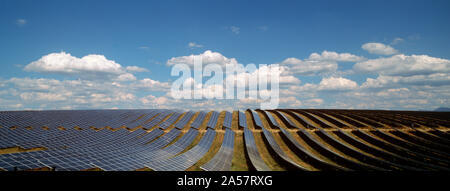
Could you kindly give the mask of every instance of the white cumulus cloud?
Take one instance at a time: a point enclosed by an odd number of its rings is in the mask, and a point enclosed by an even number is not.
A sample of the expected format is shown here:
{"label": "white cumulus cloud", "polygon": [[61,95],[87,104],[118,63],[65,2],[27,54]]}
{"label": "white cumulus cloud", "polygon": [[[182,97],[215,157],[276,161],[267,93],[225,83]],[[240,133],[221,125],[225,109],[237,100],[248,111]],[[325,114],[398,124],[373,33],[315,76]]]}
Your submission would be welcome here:
{"label": "white cumulus cloud", "polygon": [[65,52],[58,53],[53,53],[46,55],[42,57],[38,60],[32,62],[24,67],[25,72],[26,71],[32,72],[49,73],[75,76],[86,79],[102,79],[135,80],[135,77],[126,71],[135,72],[140,72],[147,71],[146,69],[135,66],[131,66],[124,68],[119,64],[112,60],[107,59],[104,55],[92,54],[79,58]]}
{"label": "white cumulus cloud", "polygon": [[148,69],[136,66],[127,66],[126,69],[128,72],[149,72],[149,71]]}
{"label": "white cumulus cloud", "polygon": [[367,51],[372,54],[383,55],[390,55],[398,53],[398,51],[392,47],[388,45],[386,45],[382,43],[367,43],[362,45],[362,49],[366,50]]}
{"label": "white cumulus cloud", "polygon": [[352,80],[341,77],[331,77],[329,78],[323,78],[319,84],[318,87],[319,90],[349,90],[356,89],[358,86],[358,84]]}
{"label": "white cumulus cloud", "polygon": [[123,74],[122,74],[117,77],[117,80],[120,81],[132,81],[136,80],[136,78],[133,74],[127,73]]}
{"label": "white cumulus cloud", "polygon": [[390,57],[386,58],[381,58],[369,60],[355,64],[353,68],[357,71],[366,72],[376,73],[384,75],[398,75],[402,76],[423,75],[435,73],[450,73],[450,60],[438,58],[431,57],[426,55],[413,55],[409,56],[401,54]]}
{"label": "white cumulus cloud", "polygon": [[99,73],[108,74],[115,74],[115,75],[124,73],[122,66],[114,61],[106,59],[105,56],[93,54],[85,56],[81,58],[75,57],[68,53],[63,52],[59,53],[52,53],[44,56],[38,60],[31,63],[25,66],[24,70],[29,71],[47,73],[72,74],[79,74],[79,75]]}
{"label": "white cumulus cloud", "polygon": [[380,75],[375,79],[371,78],[367,78],[366,82],[361,85],[362,88],[385,88],[397,86],[401,86],[404,87],[408,85],[429,86],[441,86],[450,84],[450,74],[442,73],[434,73],[436,74],[425,75],[403,76],[390,76]]}
{"label": "white cumulus cloud", "polygon": [[186,64],[190,66],[194,66],[194,57],[196,57],[196,59],[202,59],[202,63],[203,65],[212,64],[217,64],[223,66],[227,64],[232,64],[234,65],[238,63],[236,59],[234,58],[228,58],[217,52],[214,52],[210,50],[208,50],[203,53],[198,55],[194,55],[177,57],[173,57],[167,61],[166,65],[171,66],[177,64]]}
{"label": "white cumulus cloud", "polygon": [[365,60],[365,58],[348,53],[339,53],[331,51],[323,51],[321,54],[317,53],[313,53],[309,56],[309,60],[324,61],[347,62],[357,62]]}
{"label": "white cumulus cloud", "polygon": [[336,62],[328,61],[318,61],[306,60],[306,61],[295,58],[288,58],[286,59],[279,64],[283,66],[287,67],[287,71],[291,73],[302,75],[317,75],[334,72],[337,70],[338,66]]}

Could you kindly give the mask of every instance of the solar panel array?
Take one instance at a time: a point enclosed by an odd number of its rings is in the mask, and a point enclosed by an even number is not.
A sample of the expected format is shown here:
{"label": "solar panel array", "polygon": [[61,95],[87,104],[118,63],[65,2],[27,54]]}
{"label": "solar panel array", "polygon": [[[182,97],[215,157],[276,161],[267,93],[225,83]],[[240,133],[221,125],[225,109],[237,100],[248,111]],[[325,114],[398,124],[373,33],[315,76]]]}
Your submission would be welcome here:
{"label": "solar panel array", "polygon": [[214,157],[207,163],[201,166],[202,170],[213,171],[230,171],[231,169],[232,160],[233,156],[234,141],[235,133],[230,129],[226,129],[223,142],[222,143],[221,147]]}
{"label": "solar panel array", "polygon": [[186,113],[174,126],[179,129],[182,129],[190,120],[193,116],[194,116],[195,112],[190,111]]}
{"label": "solar panel array", "polygon": [[178,112],[174,112],[168,119],[164,121],[160,124],[159,125],[160,128],[165,129],[166,129],[172,125],[182,114],[183,113]]}
{"label": "solar panel array", "polygon": [[311,128],[318,128],[313,124],[306,118],[301,115],[300,115],[297,113],[289,111],[285,111],[287,112],[294,116],[297,120],[298,121],[306,128],[310,129]]}
{"label": "solar panel array", "polygon": [[315,123],[321,127],[326,128],[330,128],[331,126],[326,122],[314,116],[310,113],[302,110],[293,110],[293,111],[302,115],[306,117],[310,120]]}
{"label": "solar panel array", "polygon": [[223,126],[227,128],[231,128],[232,126],[232,113],[231,113],[227,111],[225,113],[225,117],[223,122]]}
{"label": "solar panel array", "polygon": [[[202,111],[193,119],[196,113],[192,111],[184,112],[178,110],[156,109],[144,109],[142,110],[85,110],[63,111],[0,111],[0,170],[27,170],[47,167],[59,171],[75,171],[96,168],[107,171],[127,171],[148,168],[159,171],[185,170],[189,169],[215,171],[239,170],[240,166],[246,166],[251,170],[387,170],[404,170],[419,171],[450,170],[450,113],[434,112],[344,110],[299,110],[295,109],[238,111],[239,129],[231,130],[233,120],[231,112],[224,112],[223,129],[215,129],[221,113],[213,111],[206,122],[207,112]],[[243,144],[242,157],[236,158],[235,144]],[[224,131],[224,137],[222,141],[216,138],[216,131],[220,133]],[[198,128],[204,123],[208,124],[206,130]],[[243,142],[235,141],[243,133]],[[245,117],[248,111],[252,118]],[[201,159],[208,160],[200,163]],[[264,127],[263,122],[269,124]],[[272,165],[270,161],[278,163]]]}
{"label": "solar panel array", "polygon": [[155,159],[165,158],[169,158],[172,156],[177,154],[182,151],[190,145],[198,134],[198,131],[194,129],[190,129],[190,130],[174,143],[164,148],[153,153],[152,152],[151,158],[157,160]]}
{"label": "solar panel array", "polygon": [[244,112],[239,111],[239,117],[238,115],[239,121],[239,126],[243,128],[246,127],[247,127],[247,121],[246,116]]}
{"label": "solar panel array", "polygon": [[218,121],[218,120],[220,113],[219,113],[215,111],[213,111],[210,117],[210,119],[207,124],[207,127],[212,128],[214,129]]}
{"label": "solar panel array", "polygon": [[148,167],[156,171],[183,171],[187,169],[193,165],[199,160],[203,157],[210,148],[216,134],[214,130],[208,129],[205,134],[197,145],[191,149],[181,154],[174,157],[169,158],[165,160],[153,160],[145,165]]}
{"label": "solar panel array", "polygon": [[299,169],[300,170],[308,170],[307,168],[300,165],[293,161],[281,148],[275,140],[273,136],[269,131],[264,128],[263,129],[263,133],[265,137],[265,138],[270,146],[275,152],[277,155],[294,167]]}
{"label": "solar panel array", "polygon": [[256,111],[252,110],[249,110],[252,115],[253,119],[254,122],[256,126],[255,128],[258,127],[258,128],[262,128],[263,126],[262,122],[259,116]]}
{"label": "solar panel array", "polygon": [[203,111],[201,111],[196,118],[191,125],[192,128],[198,129],[201,125],[203,123],[205,116],[206,118],[207,112]]}
{"label": "solar panel array", "polygon": [[282,128],[280,128],[282,135],[288,139],[290,143],[292,143],[296,149],[295,151],[300,153],[298,156],[302,158],[303,160],[307,161],[315,167],[322,170],[348,170],[344,168],[332,163],[325,161],[321,158],[312,153],[303,146],[297,141],[295,139],[288,131]]}
{"label": "solar panel array", "polygon": [[278,111],[274,111],[274,113],[278,115],[279,117],[285,124],[288,128],[298,128],[296,124],[295,126],[295,123],[291,120],[283,113]]}
{"label": "solar panel array", "polygon": [[147,122],[143,124],[143,126],[149,128],[149,129],[155,126],[160,123],[170,114],[171,114],[171,111],[164,111],[158,114],[157,115],[157,116],[150,121]]}
{"label": "solar panel array", "polygon": [[[15,165],[18,164],[27,164],[23,162],[32,159],[41,167],[47,167],[56,168],[56,170],[80,170],[97,167],[93,164],[98,161],[109,160],[109,157],[116,158],[121,155],[126,155],[138,151],[137,147],[154,138],[160,133],[156,130],[149,133],[144,132],[141,130],[130,132],[126,130],[119,130],[119,132],[112,132],[108,130],[104,130],[97,132],[93,130],[85,130],[92,136],[84,138],[79,136],[80,141],[70,144],[71,147],[60,149],[53,147],[51,149],[42,151],[18,153],[2,155],[7,157],[0,160],[8,164],[0,167],[10,170],[15,167],[21,170],[29,169],[28,165]],[[107,162],[98,162],[98,163],[105,165]],[[106,143],[110,143],[107,145],[101,145]],[[139,135],[143,135],[142,137],[138,138]],[[47,142],[51,144],[51,140]]]}
{"label": "solar panel array", "polygon": [[271,170],[266,164],[262,158],[258,150],[255,142],[253,133],[247,128],[245,126],[244,131],[244,137],[246,149],[246,152],[253,166],[253,168],[259,171],[267,171]]}
{"label": "solar panel array", "polygon": [[267,111],[261,110],[269,119],[268,121],[271,126],[274,127],[280,128],[280,126],[276,120],[272,115],[271,113]]}

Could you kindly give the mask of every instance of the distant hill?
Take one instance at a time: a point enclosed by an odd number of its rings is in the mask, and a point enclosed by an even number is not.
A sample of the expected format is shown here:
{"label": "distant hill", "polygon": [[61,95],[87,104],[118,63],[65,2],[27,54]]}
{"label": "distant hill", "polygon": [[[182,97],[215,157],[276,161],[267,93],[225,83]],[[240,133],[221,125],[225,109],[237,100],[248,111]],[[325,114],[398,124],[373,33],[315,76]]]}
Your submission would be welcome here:
{"label": "distant hill", "polygon": [[441,112],[446,111],[446,112],[450,111],[450,108],[442,107],[436,109],[433,111],[440,111]]}

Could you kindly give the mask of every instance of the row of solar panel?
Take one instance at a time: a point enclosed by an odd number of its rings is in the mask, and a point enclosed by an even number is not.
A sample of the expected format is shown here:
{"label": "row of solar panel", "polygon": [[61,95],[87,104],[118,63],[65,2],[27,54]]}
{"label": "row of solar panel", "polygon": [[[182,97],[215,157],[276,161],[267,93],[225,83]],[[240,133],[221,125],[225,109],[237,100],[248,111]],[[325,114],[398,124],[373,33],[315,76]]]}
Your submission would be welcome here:
{"label": "row of solar panel", "polygon": [[[130,111],[124,111],[114,112],[112,109],[105,114],[100,111],[92,111],[92,114],[88,111],[80,111],[73,115],[71,119],[66,118],[67,115],[60,115],[60,118],[56,117],[52,118],[54,122],[41,121],[49,118],[44,117],[52,114],[48,112],[44,113],[38,113],[28,112],[28,115],[16,115],[10,116],[6,115],[2,115],[1,126],[20,126],[25,127],[29,126],[34,127],[45,126],[58,127],[56,126],[71,127],[76,126],[86,128],[91,126],[98,127],[103,127],[108,126],[112,128],[117,128],[125,126],[132,128],[142,125],[148,127],[152,127],[158,124],[161,128],[166,129],[172,123],[177,120],[182,113],[169,111],[159,111],[151,110],[144,114]],[[190,119],[195,113],[193,112],[187,112],[185,116],[175,125],[178,128],[182,128]],[[219,116],[219,112],[213,112],[207,126],[214,129]],[[231,128],[232,114],[226,111],[223,126],[226,127]],[[205,115],[205,112],[201,112],[193,124],[194,128],[200,125]],[[239,111],[239,126],[243,127],[246,126],[245,114]],[[277,122],[269,112],[263,111],[268,118],[271,125],[278,126]],[[255,119],[256,126],[260,128],[263,125],[259,119]],[[284,120],[287,120],[292,127],[296,126],[282,114]],[[154,120],[149,124],[147,120],[156,116],[158,120]],[[6,122],[11,122],[16,120],[20,121],[14,125],[5,123]],[[160,123],[166,116],[172,114],[168,119],[161,123]],[[309,121],[297,114],[305,123]],[[252,116],[255,117],[255,111],[251,110]],[[308,127],[315,126],[311,124],[307,124]],[[57,113],[60,111],[54,111]]]}
{"label": "row of solar panel", "polygon": [[188,123],[190,119],[194,116],[195,112],[189,111],[190,112],[186,112],[184,116],[174,125],[176,128],[181,129]]}
{"label": "row of solar panel", "polygon": [[230,171],[231,169],[233,155],[234,147],[234,141],[235,133],[231,130],[227,128],[225,132],[224,138],[222,142],[222,144],[219,150],[209,162],[201,166],[201,169],[209,171]]}
{"label": "row of solar panel", "polygon": [[214,110],[211,114],[210,119],[207,124],[207,127],[214,129],[215,129],[216,124],[217,124],[220,113],[219,113],[215,111]]}
{"label": "row of solar panel", "polygon": [[202,111],[198,113],[198,115],[194,121],[191,125],[191,127],[195,128],[196,129],[200,128],[200,127],[204,120],[207,114],[206,112]]}
{"label": "row of solar panel", "polygon": [[[73,127],[77,126],[82,128],[86,128],[92,126],[100,128],[108,126],[112,128],[118,128],[125,125],[132,128],[141,125],[145,119],[149,119],[159,112],[156,110],[134,111],[124,111],[120,110],[116,111],[107,111],[103,112],[93,110],[95,111],[75,111],[72,113],[68,113],[68,111],[53,111],[31,112],[14,112],[2,113],[0,121],[0,126],[9,127],[42,127],[44,126],[54,128],[61,126],[66,127]],[[53,116],[50,118],[47,116]]]}

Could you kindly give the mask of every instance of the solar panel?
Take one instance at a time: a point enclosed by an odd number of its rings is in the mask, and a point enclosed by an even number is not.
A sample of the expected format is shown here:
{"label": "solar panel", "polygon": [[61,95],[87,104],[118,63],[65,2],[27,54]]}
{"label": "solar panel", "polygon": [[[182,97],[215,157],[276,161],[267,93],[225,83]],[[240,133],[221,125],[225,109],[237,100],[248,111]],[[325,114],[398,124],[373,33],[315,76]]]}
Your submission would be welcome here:
{"label": "solar panel", "polygon": [[317,128],[316,126],[311,123],[304,117],[303,116],[298,114],[294,112],[289,112],[294,115],[301,124],[304,125],[305,128]]}
{"label": "solar panel", "polygon": [[204,119],[205,118],[207,113],[203,111],[199,112],[199,113],[196,118],[191,125],[192,128],[198,129],[201,125],[203,123]]}
{"label": "solar panel", "polygon": [[244,130],[244,135],[245,143],[247,154],[254,168],[259,171],[269,171],[271,170],[265,163],[261,157],[259,152],[256,146],[253,134],[249,129],[245,127]]}
{"label": "solar panel", "polygon": [[[383,149],[392,153],[395,153],[401,156],[407,157],[408,158],[412,158],[419,161],[428,162],[436,164],[435,162],[445,163],[445,160],[440,159],[432,156],[426,156],[423,154],[407,149],[400,147],[395,146],[388,143],[380,140],[376,138],[372,135],[361,130],[357,129],[357,130],[352,133],[365,141],[366,141]],[[347,132],[339,130],[340,133],[344,134],[350,134]],[[426,158],[433,159],[431,160],[423,160]]]}
{"label": "solar panel", "polygon": [[26,170],[35,168],[39,168],[38,162],[34,159],[29,159],[21,157],[6,157],[4,158],[0,158],[0,168],[10,171],[14,170],[15,167],[18,170]]}
{"label": "solar panel", "polygon": [[223,122],[223,126],[227,128],[231,128],[232,126],[232,113],[231,113],[227,111],[226,113],[225,111],[225,117]]}
{"label": "solar panel", "polygon": [[323,160],[310,152],[306,149],[297,141],[295,139],[289,132],[282,128],[280,128],[282,135],[284,135],[294,146],[298,151],[299,152],[298,156],[304,160],[308,161],[316,167],[321,169],[324,170],[330,170],[328,169],[335,170],[348,170],[348,169],[329,163]]}
{"label": "solar panel", "polygon": [[159,113],[158,114],[158,115],[150,121],[149,122],[145,122],[144,121],[143,126],[150,128],[155,126],[160,123],[161,123],[161,121],[167,117],[171,112],[172,111],[163,111]]}
{"label": "solar panel", "polygon": [[[34,152],[30,153],[30,155],[35,156],[42,156],[47,154],[45,153],[50,153],[51,155],[58,154],[75,155],[72,153],[81,154],[81,149],[76,149],[70,148],[66,150],[62,149],[60,150],[54,150],[42,151]],[[70,152],[67,150],[71,150],[71,152]],[[24,154],[25,156],[25,153]],[[43,153],[45,154],[42,154]]]}
{"label": "solar panel", "polygon": [[252,110],[249,110],[251,113],[253,117],[254,122],[256,126],[255,128],[263,128],[263,125],[261,120],[259,116],[256,111]]}
{"label": "solar panel", "polygon": [[120,157],[115,160],[109,159],[111,158],[101,159],[107,162],[107,166],[103,163],[95,164],[105,170],[133,170],[144,167],[144,165],[150,161],[160,160],[164,160],[173,156],[177,154],[189,146],[198,133],[195,129],[192,129],[177,141],[174,143],[164,148],[163,147],[173,141],[181,132],[177,129],[173,129],[168,133],[166,134],[147,145],[142,147],[138,151],[133,154]]}
{"label": "solar panel", "polygon": [[195,112],[190,111],[186,113],[174,126],[179,129],[185,128],[183,127],[188,123],[190,119],[194,116]]}
{"label": "solar panel", "polygon": [[336,163],[354,170],[366,170],[370,168],[366,165],[359,163],[353,161],[332,150],[312,136],[308,131],[304,129],[299,129],[301,130],[296,133],[298,133],[300,137],[306,141],[316,150],[320,153],[328,158],[333,159]]}
{"label": "solar panel", "polygon": [[247,122],[245,113],[244,113],[240,111],[239,112],[239,126],[243,128],[246,127],[247,127]]}
{"label": "solar panel", "polygon": [[435,165],[440,163],[434,163],[430,161],[423,161],[407,158],[401,156],[395,155],[388,153],[383,150],[371,147],[350,135],[347,131],[338,130],[336,133],[339,137],[355,146],[361,150],[365,151],[385,160],[385,162],[379,165],[385,168],[389,169],[393,166],[406,170],[415,170],[410,168],[410,166],[419,167],[417,168],[429,167],[434,169],[445,170],[440,167]]}
{"label": "solar panel", "polygon": [[213,111],[210,117],[210,119],[208,123],[207,122],[207,127],[214,129],[217,123],[220,113],[219,113],[215,111]]}
{"label": "solar panel", "polygon": [[198,131],[194,129],[189,129],[189,131],[178,140],[174,143],[163,149],[162,150],[164,156],[171,156],[177,154],[182,151],[186,148],[193,142],[195,138],[198,134]]}
{"label": "solar panel", "polygon": [[268,120],[269,124],[273,127],[277,127],[280,128],[280,126],[276,120],[270,112],[263,110],[261,110],[265,115],[266,116],[270,119]]}
{"label": "solar panel", "polygon": [[[405,168],[405,166],[403,165],[399,165],[388,162],[368,155],[362,152],[360,152],[352,147],[338,140],[323,129],[320,129],[317,133],[320,137],[330,144],[338,148],[344,153],[361,161],[362,161],[367,164],[374,165],[370,167],[379,170],[383,169],[384,170],[391,168],[392,166],[396,166],[401,168]],[[423,166],[428,164],[421,164],[419,168],[423,168]],[[413,170],[413,169],[408,168],[407,166],[405,170]],[[418,170],[419,169],[414,169],[414,170]]]}
{"label": "solar panel", "polygon": [[307,168],[300,165],[293,161],[281,148],[275,140],[273,136],[269,131],[264,128],[262,128],[264,136],[271,147],[279,157],[290,164],[291,164],[291,166],[295,167],[300,170],[308,170]]}
{"label": "solar panel", "polygon": [[[90,161],[86,161],[85,154],[91,154],[91,156],[95,155],[101,157],[105,157],[109,154],[113,153],[117,153],[121,150],[116,147],[112,146],[110,150],[105,150],[111,145],[107,145],[102,147],[95,147],[90,150],[87,146],[83,146],[79,144],[76,146],[81,146],[83,149],[75,148],[70,148],[65,150],[51,151],[52,152],[43,151],[23,153],[17,153],[13,154],[11,158],[15,159],[18,164],[22,163],[27,160],[21,156],[28,158],[40,158],[39,166],[45,165],[46,166],[56,167],[58,171],[59,170],[80,170],[93,167],[91,166]],[[143,131],[139,131],[129,132],[125,130],[121,132],[128,132],[127,136],[120,136],[120,133],[113,133],[120,137],[127,137],[131,138],[134,135],[140,135]],[[124,141],[123,139],[120,143],[129,143],[134,142],[129,140]],[[19,169],[32,167],[29,165],[24,166],[19,168]],[[101,153],[107,151],[110,153]],[[150,135],[154,131],[153,131],[147,135]],[[99,138],[98,141],[103,142]],[[130,147],[134,145],[132,145],[126,145]],[[123,144],[119,144],[121,146],[125,144]]]}
{"label": "solar panel", "polygon": [[171,125],[180,117],[182,113],[174,112],[171,116],[160,124],[159,125],[160,128],[165,129],[166,129]]}
{"label": "solar panel", "polygon": [[393,131],[394,133],[384,131],[377,129],[373,130],[375,131],[371,131],[371,133],[394,144],[400,146],[404,148],[408,148],[408,149],[417,151],[418,152],[429,155],[433,153],[437,154],[441,156],[446,156],[449,154],[447,154],[443,151],[433,148],[422,145],[406,140],[401,137],[396,137],[399,135],[395,134],[394,134],[397,130]]}
{"label": "solar panel", "polygon": [[[142,160],[142,156],[149,152],[160,149],[169,143],[179,135],[181,131],[174,129],[159,138],[148,144],[144,144],[148,141],[151,140],[163,133],[162,130],[156,129],[151,132],[147,134],[148,138],[141,141],[142,144],[136,144],[132,147],[127,149],[122,149],[117,152],[103,154],[104,157],[95,157],[98,159],[92,163],[104,170],[134,170],[143,167],[144,160]],[[137,161],[137,159],[141,159],[141,161]]]}
{"label": "solar panel", "polygon": [[149,149],[150,149],[154,150],[159,149],[163,147],[168,144],[174,139],[181,133],[178,129],[172,129],[171,131],[163,135],[163,136],[148,144]]}
{"label": "solar panel", "polygon": [[153,110],[149,110],[151,111],[144,111],[143,114],[140,112],[137,114],[140,115],[138,119],[128,122],[125,126],[129,128],[134,128],[138,126],[141,126],[144,122],[158,114],[158,112]]}
{"label": "solar panel", "polygon": [[278,111],[274,111],[286,125],[287,126],[290,128],[298,128],[293,121],[292,121],[283,113]]}
{"label": "solar panel", "polygon": [[[82,154],[86,152],[95,152],[118,151],[126,146],[133,146],[132,143],[140,141],[144,141],[141,139],[151,138],[151,136],[155,137],[162,133],[155,130],[149,133],[147,133],[142,130],[138,130],[131,132],[126,131],[128,130],[120,130],[119,132],[115,132],[110,134],[104,134],[104,136],[92,137],[92,139],[87,139],[83,140],[88,143],[81,143],[76,144],[78,148],[69,148],[62,151],[67,152],[72,152],[76,151],[78,154]],[[106,143],[115,143],[108,145],[103,145]]]}
{"label": "solar panel", "polygon": [[207,131],[198,144],[191,149],[186,152],[179,155],[166,160],[157,160],[149,162],[146,166],[156,171],[183,171],[187,169],[196,163],[203,157],[210,148],[215,136],[215,130],[209,129]]}
{"label": "solar panel", "polygon": [[328,125],[325,121],[321,120],[318,118],[309,113],[302,110],[295,110],[293,111],[299,113],[303,115],[312,121],[324,128],[330,128],[332,127]]}
{"label": "solar panel", "polygon": [[[98,167],[104,170],[111,171],[115,171],[119,170],[122,171],[135,170],[144,167],[144,164],[150,160],[151,153],[161,149],[168,144],[174,140],[181,132],[177,129],[174,129],[148,144],[142,144],[136,145],[124,151],[119,151],[119,155],[115,152],[111,153],[107,153],[104,155],[105,157],[96,158],[93,163]],[[152,132],[156,131],[158,135],[163,131],[155,128]],[[153,140],[153,137],[148,139],[149,140]]]}
{"label": "solar panel", "polygon": [[348,126],[339,121],[331,117],[327,114],[323,112],[313,112],[309,111],[312,113],[322,118],[336,126],[342,128]]}
{"label": "solar panel", "polygon": [[226,129],[226,130],[223,141],[221,147],[214,157],[207,163],[201,166],[201,169],[208,171],[230,171],[232,162],[234,146],[234,137],[235,133],[230,129]]}

